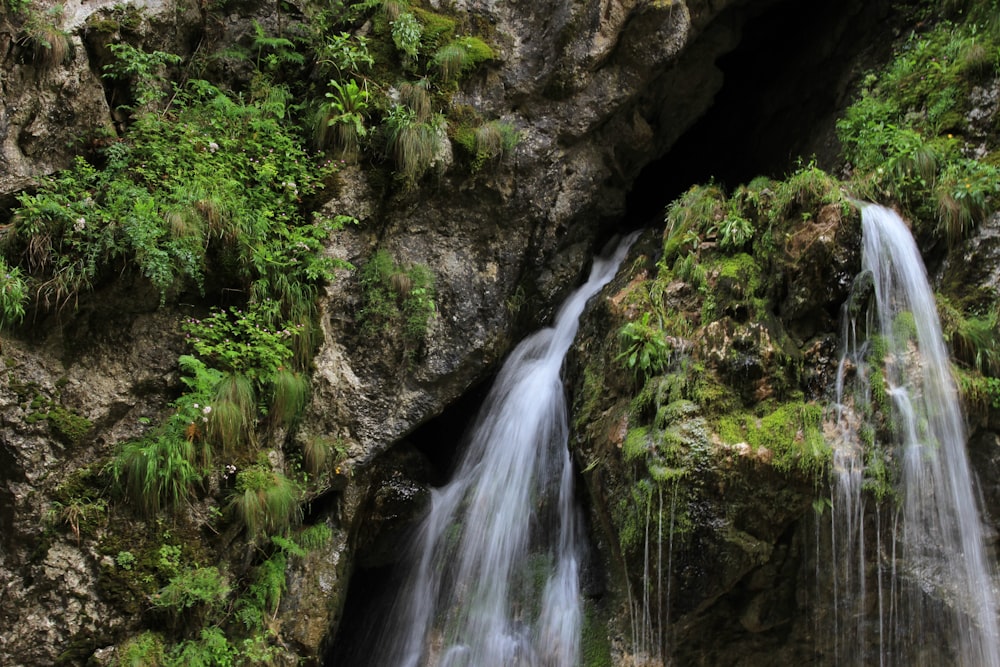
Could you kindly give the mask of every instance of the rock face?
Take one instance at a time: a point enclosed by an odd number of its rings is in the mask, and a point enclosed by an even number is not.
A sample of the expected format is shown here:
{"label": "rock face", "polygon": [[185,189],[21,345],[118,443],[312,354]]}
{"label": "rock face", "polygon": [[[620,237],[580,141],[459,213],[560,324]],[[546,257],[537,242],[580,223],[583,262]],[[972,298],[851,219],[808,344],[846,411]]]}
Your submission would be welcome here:
{"label": "rock face", "polygon": [[[377,249],[388,251],[399,263],[428,266],[436,277],[436,312],[416,354],[399,339],[366,337],[356,319],[363,295],[357,275],[345,272],[322,296],[322,341],[315,359],[311,402],[292,440],[326,437],[341,442],[348,459],[313,500],[313,522],[330,525],[334,538],[320,551],[290,565],[288,590],[275,617],[283,653],[316,664],[340,621],[349,578],[359,552],[371,565],[389,559],[367,522],[375,515],[389,527],[407,524],[383,490],[391,487],[417,507],[430,475],[416,473],[392,447],[491,373],[514,339],[547,317],[580,275],[597,241],[621,222],[628,188],[644,165],[662,154],[707,110],[723,81],[714,61],[739,43],[742,22],[780,3],[769,0],[578,2],[454,2],[465,21],[491,26],[499,54],[497,62],[455,94],[454,102],[514,124],[522,139],[510,161],[474,175],[448,170],[415,189],[399,189],[370,169],[348,168],[319,210],[355,216],[361,223],[331,240],[329,255],[361,265]],[[105,461],[118,443],[144,435],[182,390],[175,362],[183,347],[178,325],[185,307],[156,309],[156,295],[141,282],[86,297],[77,310],[38,321],[2,344],[6,368],[0,382],[0,663],[16,665],[85,664],[91,655],[99,660],[140,626],[151,591],[130,591],[129,604],[115,603],[117,557],[131,545],[106,546],[120,516],[103,501],[92,464]],[[128,31],[130,39],[151,49],[192,50],[205,33],[233,37],[252,34],[252,22],[277,23],[271,4],[235,3],[206,18],[203,7],[148,4],[135,17],[97,26],[85,23],[97,10],[131,11],[113,3],[70,3],[52,21],[68,34],[66,54],[49,63],[46,51],[32,50],[27,23],[8,19],[0,108],[0,198],[8,202],[37,177],[70,164],[73,142],[98,140],[115,129],[114,92],[100,79],[106,30]],[[763,582],[790,568],[787,525],[804,507],[805,496],[794,490],[783,496],[786,479],[733,450],[707,476],[703,518],[711,524],[721,515],[725,486],[745,473],[768,477],[769,506],[783,508],[762,527],[749,504],[727,526],[728,534],[703,538],[707,549],[721,540],[739,547],[723,578],[705,571],[691,575],[691,599],[715,600],[754,573],[739,617],[749,632],[764,631],[784,622],[786,611],[773,612]],[[782,305],[785,328],[808,341],[829,325],[829,305],[838,297],[839,272],[793,278]],[[740,336],[751,354],[728,361],[732,373],[745,369],[747,395],[769,390],[760,381],[784,350],[736,309],[712,331],[723,352]],[[824,227],[823,216],[800,247],[802,272],[831,258],[836,225]],[[190,541],[228,548],[234,536],[195,534]],[[676,609],[694,629],[700,608]],[[596,506],[608,491],[596,482],[589,489]],[[863,3],[842,3],[847,17]],[[190,514],[208,512],[196,502]],[[614,438],[595,447],[616,447]]]}
{"label": "rock face", "polygon": [[[799,603],[809,595],[807,521],[826,456],[820,421],[837,361],[835,315],[859,266],[857,215],[805,200],[802,210],[824,209],[823,215],[800,216],[797,209],[771,228],[788,242],[769,250],[764,242],[747,255],[710,242],[691,252],[703,273],[689,273],[680,259],[671,271],[672,257],[651,262],[665,242],[651,237],[636,247],[637,256],[617,278],[609,295],[596,303],[566,371],[571,379],[575,433],[570,437],[588,494],[597,570],[608,574],[588,592],[593,615],[607,619],[615,664],[785,664],[808,659],[815,641]],[[628,353],[638,347],[653,354],[650,364],[632,363]],[[806,246],[820,259],[808,265],[815,275],[803,275],[802,255]],[[654,311],[663,323],[647,329],[643,313]],[[660,326],[665,333],[663,348],[652,345]]]}

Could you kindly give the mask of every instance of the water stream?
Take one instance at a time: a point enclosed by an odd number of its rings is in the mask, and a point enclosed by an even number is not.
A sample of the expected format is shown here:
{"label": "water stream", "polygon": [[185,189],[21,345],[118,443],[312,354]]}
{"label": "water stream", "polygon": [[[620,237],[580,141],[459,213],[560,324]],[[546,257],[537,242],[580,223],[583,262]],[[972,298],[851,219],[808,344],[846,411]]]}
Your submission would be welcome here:
{"label": "water stream", "polygon": [[431,507],[420,527],[409,554],[409,577],[397,598],[372,664],[389,667],[572,667],[579,663],[582,608],[579,587],[581,525],[573,489],[573,472],[567,445],[567,413],[560,373],[563,360],[575,336],[585,303],[612,279],[635,236],[620,243],[610,255],[596,258],[587,282],[564,302],[552,327],[538,331],[519,344],[505,362],[471,432],[468,445],[451,482],[432,492]]}
{"label": "water stream", "polygon": [[[1000,667],[1000,639],[992,569],[985,555],[982,524],[966,452],[966,430],[933,296],[918,249],[904,221],[891,210],[874,204],[862,207],[863,243],[861,285],[844,318],[845,353],[838,376],[837,414],[838,430],[834,461],[836,484],[830,499],[833,505],[831,538],[834,555],[834,665],[959,665],[967,667]],[[865,512],[865,501],[879,499],[875,512]],[[881,425],[873,421],[880,410],[890,419]],[[874,298],[874,310],[859,302]]]}

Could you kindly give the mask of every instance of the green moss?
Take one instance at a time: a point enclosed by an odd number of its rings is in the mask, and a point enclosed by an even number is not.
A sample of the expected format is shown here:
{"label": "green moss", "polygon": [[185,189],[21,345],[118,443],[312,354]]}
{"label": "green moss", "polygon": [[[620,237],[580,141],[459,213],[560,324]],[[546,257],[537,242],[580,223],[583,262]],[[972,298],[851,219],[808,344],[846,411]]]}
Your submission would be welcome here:
{"label": "green moss", "polygon": [[825,470],[831,455],[830,447],[824,440],[821,429],[822,407],[814,403],[794,401],[765,407],[757,413],[745,412],[721,416],[716,423],[716,430],[723,442],[731,444],[745,442],[757,451],[766,450],[772,454],[771,465],[782,471],[798,470],[805,473],[818,474]]}
{"label": "green moss", "polygon": [[745,253],[740,253],[733,256],[720,258],[716,265],[719,280],[724,281],[727,288],[738,298],[748,298],[759,293],[762,285],[761,270],[754,258]]}
{"label": "green moss", "polygon": [[622,446],[623,457],[625,461],[633,461],[643,459],[651,447],[650,438],[650,429],[647,427],[639,427],[628,430]]}
{"label": "green moss", "polygon": [[690,398],[702,408],[704,414],[722,414],[735,409],[739,404],[739,400],[735,391],[718,380],[715,373],[705,368],[703,364],[695,364],[692,369],[694,377],[690,394]]}
{"label": "green moss", "polygon": [[611,643],[608,634],[608,619],[597,608],[593,600],[588,598],[584,600],[581,639],[581,655],[583,667],[614,667],[611,655]]}
{"label": "green moss", "polygon": [[600,370],[589,365],[584,367],[583,372],[582,390],[573,413],[574,417],[574,431],[581,432],[594,418],[604,396],[605,384]]}
{"label": "green moss", "polygon": [[422,26],[421,49],[424,53],[432,53],[453,39],[457,24],[455,19],[418,7],[411,7],[410,10]]}
{"label": "green moss", "polygon": [[76,445],[80,443],[91,429],[93,425],[91,421],[63,407],[57,406],[50,409],[46,416],[55,434],[64,442],[69,445]]}

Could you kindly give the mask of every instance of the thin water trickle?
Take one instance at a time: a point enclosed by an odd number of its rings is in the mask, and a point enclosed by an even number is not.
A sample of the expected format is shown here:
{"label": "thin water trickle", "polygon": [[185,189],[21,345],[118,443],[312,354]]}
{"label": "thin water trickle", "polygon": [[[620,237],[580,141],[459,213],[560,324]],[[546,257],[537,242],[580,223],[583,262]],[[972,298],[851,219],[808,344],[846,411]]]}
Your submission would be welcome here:
{"label": "thin water trickle", "polygon": [[431,507],[409,555],[410,575],[396,602],[373,665],[393,667],[574,667],[579,662],[582,609],[579,585],[581,527],[573,491],[573,473],[567,445],[567,415],[560,370],[587,301],[612,279],[636,235],[623,240],[609,256],[596,258],[588,281],[571,295],[559,311],[553,327],[540,330],[518,345],[504,364],[472,430],[469,445],[451,482],[432,492]]}
{"label": "thin water trickle", "polygon": [[[907,225],[893,211],[877,205],[862,206],[863,243],[862,270],[877,318],[858,322],[859,304],[848,304],[844,325],[845,353],[838,373],[836,410],[838,423],[834,460],[835,479],[833,521],[835,611],[835,657],[837,665],[918,665],[951,664],[969,667],[1000,667],[1000,643],[992,569],[985,554],[981,521],[966,453],[966,431],[932,292],[918,250]],[[882,489],[889,484],[900,509],[885,526],[892,543],[886,554],[880,512],[875,513],[873,526],[866,527],[863,487],[868,484]],[[891,413],[891,442],[877,443],[870,415],[880,408]],[[866,553],[865,531],[875,529],[874,553]],[[870,576],[878,591],[874,606],[865,597]],[[864,461],[865,450],[886,452],[879,462]],[[845,388],[846,368],[854,370],[850,395]],[[874,573],[866,572],[865,563],[874,563]],[[884,591],[883,576],[889,579],[889,591]],[[895,470],[895,480],[884,471]]]}

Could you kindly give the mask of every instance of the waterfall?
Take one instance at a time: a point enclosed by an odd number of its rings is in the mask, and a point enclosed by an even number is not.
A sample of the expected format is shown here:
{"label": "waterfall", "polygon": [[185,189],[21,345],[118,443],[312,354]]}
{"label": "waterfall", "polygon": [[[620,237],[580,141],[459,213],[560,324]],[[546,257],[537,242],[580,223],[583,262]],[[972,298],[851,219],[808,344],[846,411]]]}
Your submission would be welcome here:
{"label": "waterfall", "polygon": [[[862,206],[863,237],[861,286],[845,309],[844,326],[845,354],[837,377],[838,436],[835,444],[832,534],[835,639],[832,660],[839,665],[961,665],[967,667],[1000,667],[1000,642],[992,570],[985,554],[982,526],[965,449],[967,435],[933,296],[918,249],[904,222],[893,211],[877,205]],[[890,511],[869,516],[864,512],[864,487],[886,496],[884,504]],[[874,317],[856,301],[865,294],[874,296]],[[888,413],[889,422],[879,426],[871,422],[879,407]],[[865,530],[876,533],[866,541]]]}
{"label": "waterfall", "polygon": [[589,279],[564,302],[552,327],[539,330],[518,345],[503,366],[470,433],[468,446],[450,483],[432,492],[430,511],[421,524],[409,554],[410,576],[401,588],[373,663],[385,667],[573,667],[579,663],[582,608],[578,582],[582,532],[573,493],[573,472],[567,444],[568,430],[565,398],[560,373],[563,360],[573,340],[586,302],[612,279],[636,235],[619,243],[611,255],[595,259]]}

